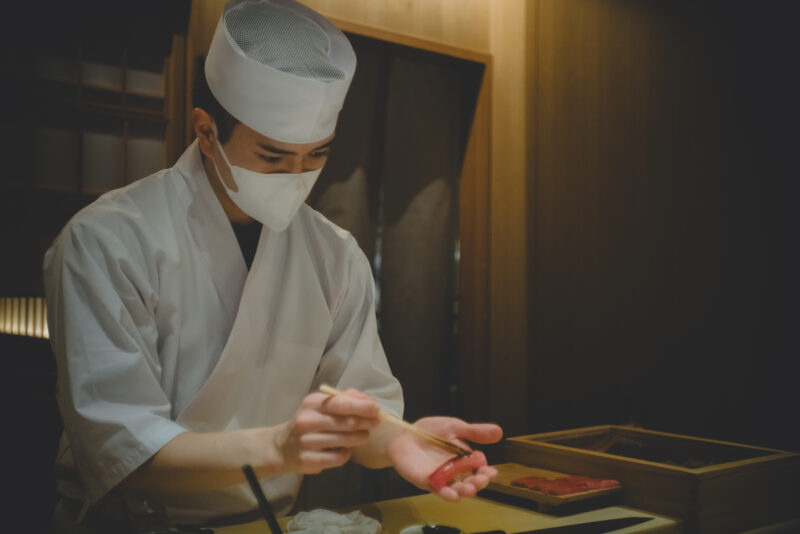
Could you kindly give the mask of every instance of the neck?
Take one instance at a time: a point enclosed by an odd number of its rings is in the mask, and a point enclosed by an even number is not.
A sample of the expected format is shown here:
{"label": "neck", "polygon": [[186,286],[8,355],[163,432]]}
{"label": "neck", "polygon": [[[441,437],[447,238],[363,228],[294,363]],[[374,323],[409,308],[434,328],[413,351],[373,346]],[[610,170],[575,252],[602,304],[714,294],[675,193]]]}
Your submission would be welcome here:
{"label": "neck", "polygon": [[203,157],[203,164],[206,176],[210,185],[222,207],[227,217],[232,223],[243,224],[253,223],[254,219],[242,211],[230,198],[216,171],[213,161],[208,157]]}

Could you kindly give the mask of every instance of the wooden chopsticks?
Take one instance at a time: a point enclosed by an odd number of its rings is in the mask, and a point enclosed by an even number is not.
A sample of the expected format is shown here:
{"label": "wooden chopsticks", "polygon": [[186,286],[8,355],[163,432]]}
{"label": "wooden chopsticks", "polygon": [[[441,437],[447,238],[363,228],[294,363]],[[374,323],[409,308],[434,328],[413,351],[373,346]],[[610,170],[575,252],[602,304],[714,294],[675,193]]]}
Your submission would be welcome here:
{"label": "wooden chopsticks", "polygon": [[[470,455],[472,451],[445,440],[433,434],[427,432],[391,414],[381,410],[378,417],[383,421],[397,426],[409,431],[426,440],[438,447],[460,456]],[[324,384],[319,387],[321,392],[331,395],[337,395],[342,394],[342,392],[330,386]]]}

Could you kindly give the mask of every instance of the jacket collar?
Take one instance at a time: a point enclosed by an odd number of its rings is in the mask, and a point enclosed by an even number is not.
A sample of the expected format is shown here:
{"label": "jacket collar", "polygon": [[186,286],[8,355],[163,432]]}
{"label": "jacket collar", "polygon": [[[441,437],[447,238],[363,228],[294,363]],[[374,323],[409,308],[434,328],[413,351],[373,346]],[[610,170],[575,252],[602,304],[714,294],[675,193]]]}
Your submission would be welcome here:
{"label": "jacket collar", "polygon": [[182,176],[187,189],[188,209],[187,214],[190,228],[196,244],[202,252],[215,284],[217,291],[232,324],[238,309],[243,287],[248,273],[246,265],[230,222],[210,184],[204,168],[198,143],[196,139],[182,155],[173,168]]}

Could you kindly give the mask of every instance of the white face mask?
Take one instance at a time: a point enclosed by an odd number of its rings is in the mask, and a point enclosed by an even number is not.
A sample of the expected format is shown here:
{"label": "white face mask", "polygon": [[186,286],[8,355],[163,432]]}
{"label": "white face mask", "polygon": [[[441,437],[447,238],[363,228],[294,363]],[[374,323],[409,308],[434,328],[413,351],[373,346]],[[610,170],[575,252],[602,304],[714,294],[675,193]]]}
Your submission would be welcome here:
{"label": "white face mask", "polygon": [[285,173],[260,173],[236,166],[231,165],[220,143],[216,140],[219,151],[229,168],[239,191],[234,191],[227,186],[219,171],[216,161],[212,158],[216,171],[230,198],[243,212],[277,233],[286,229],[311,190],[321,172],[322,168],[297,174]]}

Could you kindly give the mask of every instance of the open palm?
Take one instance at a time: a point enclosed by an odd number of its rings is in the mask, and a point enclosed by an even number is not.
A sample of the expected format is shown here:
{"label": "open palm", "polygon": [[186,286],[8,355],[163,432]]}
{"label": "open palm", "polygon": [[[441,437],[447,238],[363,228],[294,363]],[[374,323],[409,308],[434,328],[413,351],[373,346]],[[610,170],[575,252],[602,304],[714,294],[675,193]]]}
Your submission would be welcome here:
{"label": "open palm", "polygon": [[[407,480],[419,488],[436,493],[447,501],[457,501],[462,497],[471,497],[486,486],[497,473],[495,469],[487,465],[480,466],[476,472],[436,492],[428,482],[428,477],[441,465],[455,456],[453,454],[433,445],[410,432],[403,432],[394,439],[388,449],[389,457],[397,472]],[[415,425],[446,440],[466,446],[465,440],[483,444],[493,443],[501,440],[502,432],[499,426],[492,424],[470,424],[456,418],[446,417],[429,417],[418,420]]]}

